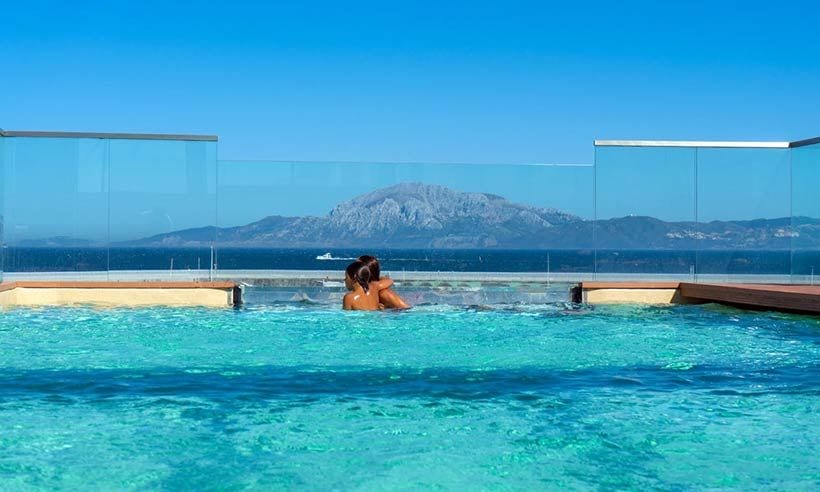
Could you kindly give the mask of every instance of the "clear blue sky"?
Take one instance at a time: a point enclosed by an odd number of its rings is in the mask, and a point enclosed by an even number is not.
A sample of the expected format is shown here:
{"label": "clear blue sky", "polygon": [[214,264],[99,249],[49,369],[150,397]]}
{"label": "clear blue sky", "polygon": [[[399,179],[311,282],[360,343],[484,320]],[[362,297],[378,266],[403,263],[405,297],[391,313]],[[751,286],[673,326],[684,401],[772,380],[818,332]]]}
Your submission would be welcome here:
{"label": "clear blue sky", "polygon": [[811,1],[625,1],[621,2],[473,1],[344,2],[336,1],[247,2],[143,1],[1,1],[0,128],[156,132],[218,133],[220,158],[233,159],[591,163],[593,138],[736,139],[776,140],[805,138],[820,133],[820,6]]}
{"label": "clear blue sky", "polygon": [[[0,128],[13,129],[219,134],[219,159],[592,164],[594,138],[733,140],[792,140],[820,135],[820,6],[811,1],[649,1],[593,2],[456,1],[358,2],[354,1],[232,2],[156,1],[16,2],[0,0]],[[751,161],[739,154],[726,165],[706,152],[700,177],[710,181],[698,189],[701,219],[775,217],[789,214],[787,161],[776,153],[756,153]],[[554,206],[591,219],[590,168],[528,168],[473,176],[461,180],[462,168],[418,168],[418,178],[469,191],[489,191],[539,206]],[[322,214],[340,201],[373,188],[367,179],[327,181],[318,171],[316,187],[264,182],[252,163],[237,163],[235,202],[221,201],[221,225],[236,225],[271,214]],[[694,177],[678,166],[675,172],[660,171],[655,182],[646,174],[599,175],[599,218],[643,213],[671,220],[692,219],[694,189],[680,184]],[[149,201],[162,193],[162,181],[141,207],[129,213],[146,217],[144,233],[203,224],[195,214],[203,205],[182,195],[153,210]],[[54,180],[55,191],[74,178],[102,191],[99,148],[78,151],[93,157],[82,165],[94,170]],[[77,237],[108,227],[102,214],[93,225],[72,230]],[[42,228],[64,231],[66,222],[54,214]],[[119,183],[144,182],[145,176],[119,174]],[[43,195],[41,214],[60,208]],[[182,173],[192,165],[184,156],[175,158]],[[689,155],[664,158],[688,167]],[[89,194],[80,201],[92,211],[96,198]],[[135,231],[135,224],[114,219],[124,230]],[[820,180],[817,172],[803,172],[810,183]],[[804,196],[801,210],[816,211]],[[66,194],[44,194],[64,203]],[[71,217],[85,217],[77,204]],[[737,191],[727,199],[723,185]],[[234,211],[225,203],[242,203]],[[159,162],[153,172],[169,167]]]}

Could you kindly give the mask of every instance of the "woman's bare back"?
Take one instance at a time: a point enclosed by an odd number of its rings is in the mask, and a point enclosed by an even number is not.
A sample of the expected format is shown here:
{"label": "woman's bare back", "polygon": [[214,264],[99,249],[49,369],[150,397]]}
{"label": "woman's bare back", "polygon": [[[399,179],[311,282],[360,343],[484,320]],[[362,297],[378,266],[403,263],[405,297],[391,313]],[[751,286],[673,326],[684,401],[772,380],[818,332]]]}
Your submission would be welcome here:
{"label": "woman's bare back", "polygon": [[357,286],[354,290],[344,295],[343,302],[343,308],[346,310],[362,310],[371,311],[380,309],[379,296],[378,291],[371,289],[366,293],[362,288]]}

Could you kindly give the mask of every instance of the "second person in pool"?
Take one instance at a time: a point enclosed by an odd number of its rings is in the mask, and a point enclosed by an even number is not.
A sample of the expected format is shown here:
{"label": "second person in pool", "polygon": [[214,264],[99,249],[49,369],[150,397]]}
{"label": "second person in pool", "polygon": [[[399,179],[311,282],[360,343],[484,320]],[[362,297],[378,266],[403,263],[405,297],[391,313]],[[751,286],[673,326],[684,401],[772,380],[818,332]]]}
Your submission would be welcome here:
{"label": "second person in pool", "polygon": [[392,309],[406,309],[411,307],[406,301],[391,289],[393,283],[393,279],[381,279],[380,274],[380,263],[376,257],[367,255],[359,256],[359,260],[367,266],[371,273],[371,282],[378,282],[379,292],[379,298],[380,302],[385,308]]}
{"label": "second person in pool", "polygon": [[347,310],[375,310],[387,308],[392,309],[405,309],[411,307],[404,300],[390,288],[394,284],[392,279],[380,277],[380,266],[378,261],[375,257],[367,255],[361,257],[346,268],[345,279],[345,284],[350,292],[343,297],[343,308]]}

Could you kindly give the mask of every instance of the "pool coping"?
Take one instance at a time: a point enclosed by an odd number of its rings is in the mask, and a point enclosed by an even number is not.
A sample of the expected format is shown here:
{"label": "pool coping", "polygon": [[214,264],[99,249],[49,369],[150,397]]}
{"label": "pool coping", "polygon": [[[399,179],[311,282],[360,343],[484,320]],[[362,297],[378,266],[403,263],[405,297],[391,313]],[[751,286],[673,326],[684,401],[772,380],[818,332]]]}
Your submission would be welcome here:
{"label": "pool coping", "polygon": [[152,281],[148,282],[84,281],[15,281],[0,283],[0,306],[8,307],[21,306],[89,305],[124,306],[130,307],[145,306],[181,306],[228,307],[242,305],[242,285],[232,281],[183,282],[175,281],[164,282]]}

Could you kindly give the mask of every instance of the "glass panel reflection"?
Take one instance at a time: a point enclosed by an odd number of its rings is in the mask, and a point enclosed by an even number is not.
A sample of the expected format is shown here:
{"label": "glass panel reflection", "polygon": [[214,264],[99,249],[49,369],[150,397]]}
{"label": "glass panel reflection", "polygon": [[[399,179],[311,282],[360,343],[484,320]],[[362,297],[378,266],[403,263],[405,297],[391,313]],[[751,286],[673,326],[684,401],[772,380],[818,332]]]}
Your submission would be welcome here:
{"label": "glass panel reflection", "polygon": [[595,224],[596,254],[596,279],[650,278],[693,279],[697,238],[695,218],[695,149],[682,147],[616,147],[601,146],[596,148],[596,220]]}
{"label": "glass panel reflection", "polygon": [[820,144],[792,148],[792,256],[792,282],[815,285],[820,284],[820,198]]}
{"label": "glass panel reflection", "polygon": [[0,190],[3,205],[0,234],[4,247],[0,272],[68,278],[156,279],[163,280],[241,276],[241,271],[261,272],[305,270],[337,272],[351,259],[365,252],[382,257],[384,270],[397,276],[409,272],[455,272],[485,280],[498,271],[560,280],[652,278],[812,283],[820,265],[820,207],[816,191],[820,178],[820,144],[788,149],[597,146],[595,166],[241,161],[216,161],[216,142],[153,140],[7,137],[0,139]]}
{"label": "glass panel reflection", "polygon": [[108,266],[107,247],[108,242],[107,175],[106,141],[98,139],[6,137],[4,143],[5,155],[3,187],[5,196],[4,221],[5,248],[4,261],[6,272],[98,272],[84,277],[105,277]]}
{"label": "glass panel reflection", "polygon": [[[116,278],[134,277],[179,280],[209,277],[216,222],[216,146],[215,142],[154,140],[111,140],[110,145],[111,192],[110,201],[110,269],[117,272]],[[150,276],[145,270],[154,271]]]}
{"label": "glass panel reflection", "polygon": [[395,273],[423,271],[474,272],[515,272],[580,276],[592,271],[592,166],[578,166],[298,162],[219,161],[219,204],[218,265],[222,276],[238,270],[339,270],[359,254],[373,254],[381,258],[383,271]]}
{"label": "glass panel reflection", "polygon": [[790,166],[788,149],[747,148],[699,148],[697,159],[698,185],[698,231],[700,236],[697,269],[699,281],[713,281],[788,282],[790,267],[791,222],[790,215]]}

